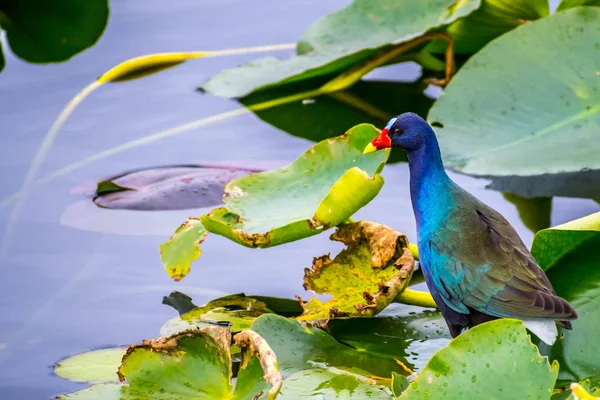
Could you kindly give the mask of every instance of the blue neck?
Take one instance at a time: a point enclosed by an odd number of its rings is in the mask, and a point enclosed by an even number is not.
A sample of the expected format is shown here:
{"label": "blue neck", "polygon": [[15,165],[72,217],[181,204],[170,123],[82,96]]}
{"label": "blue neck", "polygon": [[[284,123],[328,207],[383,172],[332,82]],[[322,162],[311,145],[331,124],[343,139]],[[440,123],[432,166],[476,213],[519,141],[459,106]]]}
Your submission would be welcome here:
{"label": "blue neck", "polygon": [[438,144],[433,131],[432,131],[425,142],[425,144],[417,149],[408,151],[408,155],[410,175],[410,193],[418,230],[422,226],[424,214],[429,214],[427,218],[438,209],[448,205],[448,185],[454,184],[447,175],[444,169]]}

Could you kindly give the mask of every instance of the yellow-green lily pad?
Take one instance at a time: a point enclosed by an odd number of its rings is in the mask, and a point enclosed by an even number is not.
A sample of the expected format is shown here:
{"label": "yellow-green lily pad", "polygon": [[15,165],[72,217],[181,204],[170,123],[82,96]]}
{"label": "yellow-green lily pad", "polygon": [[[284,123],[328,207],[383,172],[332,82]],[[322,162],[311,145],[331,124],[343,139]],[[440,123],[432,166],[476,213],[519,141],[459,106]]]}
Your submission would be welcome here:
{"label": "yellow-green lily pad", "polygon": [[333,298],[324,303],[316,297],[303,304],[304,312],[298,319],[303,320],[326,320],[343,317],[373,316],[390,304],[398,294],[408,286],[414,267],[414,259],[409,249],[406,236],[386,226],[367,221],[341,225],[330,239],[342,242],[347,246],[332,261],[328,255],[314,258],[312,269],[305,269],[304,288],[320,294],[331,294]]}

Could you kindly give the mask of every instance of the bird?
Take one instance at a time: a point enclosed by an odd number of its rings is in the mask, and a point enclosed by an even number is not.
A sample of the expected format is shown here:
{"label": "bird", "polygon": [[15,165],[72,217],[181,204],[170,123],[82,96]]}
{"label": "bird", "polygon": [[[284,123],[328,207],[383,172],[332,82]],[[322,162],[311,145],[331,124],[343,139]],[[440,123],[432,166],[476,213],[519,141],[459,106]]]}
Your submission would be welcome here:
{"label": "bird", "polygon": [[433,128],[422,118],[416,114],[408,112],[392,117],[383,130],[364,148],[364,154],[392,147],[402,149],[407,153],[410,179],[410,195],[417,228],[419,260],[427,286],[445,320],[452,338],[479,324],[501,318],[511,318],[523,320],[525,326],[545,343],[553,344],[558,334],[557,324],[568,330],[572,329],[571,322],[579,317],[574,308],[564,299],[558,296],[546,275],[529,251],[516,231],[502,215],[456,184],[445,171],[438,142]]}

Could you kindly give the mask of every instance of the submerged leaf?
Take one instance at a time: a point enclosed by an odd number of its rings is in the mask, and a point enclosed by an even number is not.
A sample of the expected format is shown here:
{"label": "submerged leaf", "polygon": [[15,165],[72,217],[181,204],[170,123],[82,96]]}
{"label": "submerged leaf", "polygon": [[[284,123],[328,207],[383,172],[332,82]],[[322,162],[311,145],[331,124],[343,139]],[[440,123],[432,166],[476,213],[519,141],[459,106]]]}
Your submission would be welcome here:
{"label": "submerged leaf", "polygon": [[585,168],[600,169],[600,118],[600,80],[597,75],[600,56],[596,38],[600,35],[600,7],[578,7],[523,25],[492,42],[468,60],[430,110],[428,121],[444,126],[436,128],[446,165],[465,173],[484,176],[533,175],[579,171]]}
{"label": "submerged leaf", "polygon": [[377,314],[393,301],[397,294],[408,286],[414,267],[414,259],[408,247],[408,240],[404,235],[385,226],[367,221],[343,225],[331,236],[332,240],[343,242],[347,247],[332,260],[327,255],[314,259],[312,269],[305,269],[304,288],[320,294],[331,294],[334,298],[324,303],[315,297],[303,304],[304,312],[298,319],[305,320],[326,320],[334,318],[357,316],[371,316]]}
{"label": "submerged leaf", "polygon": [[273,58],[267,58],[252,62],[240,67],[223,71],[200,86],[204,90],[223,97],[242,97],[254,91],[277,85],[282,85],[319,77],[329,77],[341,74],[356,66],[365,67],[364,62],[375,55],[384,54],[394,44],[404,43],[416,38],[435,28],[441,27],[467,15],[479,7],[481,0],[430,0],[408,1],[384,0],[354,0],[349,6],[326,16],[317,21],[305,32],[297,47],[298,55],[283,61]]}
{"label": "submerged leaf", "polygon": [[535,235],[532,247],[532,254],[546,273],[558,295],[568,300],[578,313],[578,319],[572,322],[573,330],[564,332],[564,339],[556,341],[551,350],[551,356],[559,361],[561,366],[560,375],[561,379],[578,381],[600,373],[598,354],[600,354],[600,344],[596,339],[598,335],[598,322],[600,318],[600,252],[600,213],[596,213],[549,229],[540,231]]}
{"label": "submerged leaf", "polygon": [[531,399],[549,399],[558,373],[558,364],[549,365],[547,357],[541,356],[536,346],[532,344],[524,326],[521,321],[510,319],[500,319],[478,325],[460,335],[439,351],[432,357],[416,379],[400,397],[408,399],[430,399],[431,393],[439,394],[440,398],[450,398],[512,400],[516,398]]}
{"label": "submerged leaf", "polygon": [[364,124],[354,127],[344,135],[322,141],[309,149],[298,159],[288,166],[236,179],[226,185],[224,199],[226,206],[201,217],[202,223],[209,232],[217,233],[248,247],[269,247],[297,240],[320,233],[324,230],[341,223],[374,198],[384,184],[380,172],[389,152],[372,153],[376,156],[362,155],[362,149],[378,132],[373,126]]}
{"label": "submerged leaf", "polygon": [[148,210],[172,210],[211,207],[222,204],[223,188],[227,182],[256,171],[250,169],[234,168],[210,168],[195,166],[174,166],[139,170],[99,182],[94,202],[101,207],[115,209]]}
{"label": "submerged leaf", "polygon": [[201,250],[199,246],[203,241],[208,232],[206,230],[199,219],[195,218],[189,218],[186,222],[180,226],[170,238],[159,246],[162,263],[169,277],[176,281],[180,280],[188,274],[190,270],[190,264],[201,256]]}

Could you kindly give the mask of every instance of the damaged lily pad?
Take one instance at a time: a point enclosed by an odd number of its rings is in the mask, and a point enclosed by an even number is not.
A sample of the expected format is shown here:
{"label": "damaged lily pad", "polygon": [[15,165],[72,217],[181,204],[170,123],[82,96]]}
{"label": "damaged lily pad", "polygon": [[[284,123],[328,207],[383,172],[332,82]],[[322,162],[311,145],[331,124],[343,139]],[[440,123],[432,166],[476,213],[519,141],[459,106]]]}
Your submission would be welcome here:
{"label": "damaged lily pad", "polygon": [[159,246],[162,264],[170,277],[176,281],[180,280],[188,274],[190,270],[190,264],[202,255],[200,245],[208,233],[198,218],[189,218],[186,222],[180,226],[170,238]]}
{"label": "damaged lily pad", "polygon": [[59,396],[59,399],[117,399],[122,400],[147,398],[166,400],[184,396],[191,399],[222,399],[275,398],[281,386],[282,379],[277,366],[277,358],[266,342],[256,333],[249,331],[235,339],[236,343],[242,350],[242,361],[236,384],[234,386],[231,365],[231,356],[229,348],[231,340],[229,330],[212,327],[208,329],[190,329],[171,336],[145,341],[140,345],[131,345],[127,351],[118,372],[120,384],[101,384],[70,394]]}
{"label": "damaged lily pad", "polygon": [[367,59],[386,52],[392,45],[404,43],[421,36],[430,30],[444,26],[472,12],[480,6],[480,0],[430,0],[408,1],[384,0],[354,0],[350,5],[318,20],[306,31],[297,46],[297,55],[284,61],[271,57],[262,59],[236,68],[223,71],[200,86],[203,90],[222,97],[242,97],[254,91],[270,87],[283,85],[315,78],[339,75],[357,66],[362,67]]}
{"label": "damaged lily pad", "polygon": [[98,183],[94,202],[99,206],[105,208],[151,211],[156,210],[174,210],[211,207],[222,204],[223,187],[228,182],[238,177],[247,175],[255,171],[250,169],[219,167],[182,166],[171,166],[138,170],[105,180]]}
{"label": "damaged lily pad", "polygon": [[[264,302],[241,294],[233,294],[210,301],[206,305],[192,308],[184,312],[180,312],[180,316],[172,319],[166,322],[161,329],[161,335],[164,335],[176,332],[192,326],[200,326],[208,324],[221,322],[228,326],[232,333],[235,333],[250,328],[254,320],[260,316],[272,312]],[[163,304],[173,305],[174,301],[182,302],[176,300],[183,296],[188,297],[176,292],[163,299]]]}
{"label": "damaged lily pad", "polygon": [[224,202],[226,206],[201,217],[202,223],[209,232],[217,233],[248,247],[270,247],[297,240],[317,234],[344,221],[375,197],[383,185],[383,178],[379,175],[390,152],[377,152],[373,158],[362,154],[363,147],[379,132],[371,125],[361,124],[349,130],[346,134],[319,142],[288,166],[255,174],[232,181],[225,186]]}
{"label": "damaged lily pad", "polygon": [[416,380],[410,384],[400,399],[430,399],[433,392],[440,398],[512,400],[516,398],[527,399],[548,399],[551,395],[558,372],[558,363],[549,364],[547,357],[541,356],[536,346],[532,344],[522,321],[511,319],[500,319],[478,325],[460,335],[439,351],[431,358]]}
{"label": "damaged lily pad", "polygon": [[[287,166],[254,174],[233,180],[226,185],[224,198],[225,206],[200,217],[201,225],[209,232],[219,234],[247,247],[271,247],[315,235],[341,223],[369,202],[377,195],[383,184],[383,179],[380,174],[389,155],[389,150],[363,155],[364,146],[379,132],[372,125],[362,124],[351,129],[343,135],[321,141],[309,149],[299,158]],[[199,237],[173,235],[168,244],[191,256],[181,257],[175,255],[177,262],[164,264],[171,278],[182,279],[189,271],[189,265],[199,254],[195,248]]]}
{"label": "damaged lily pad", "polygon": [[304,312],[298,319],[305,320],[325,320],[343,317],[372,316],[381,311],[394,300],[397,295],[408,286],[414,267],[414,259],[409,249],[406,236],[386,226],[367,221],[341,225],[330,239],[343,242],[347,247],[332,260],[326,255],[314,259],[312,269],[305,269],[304,288],[320,294],[330,294],[334,298],[324,303],[315,297],[303,304]]}

